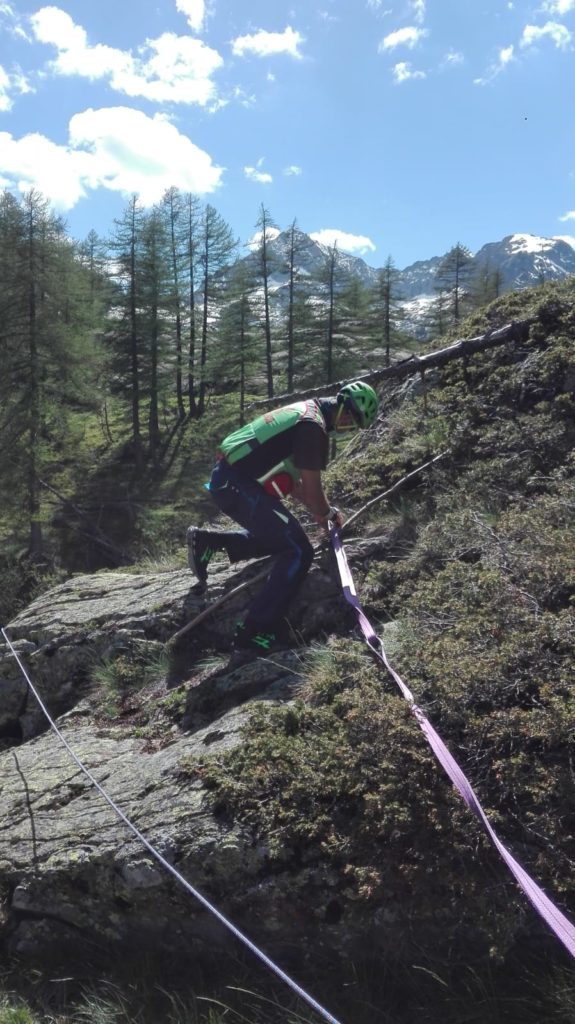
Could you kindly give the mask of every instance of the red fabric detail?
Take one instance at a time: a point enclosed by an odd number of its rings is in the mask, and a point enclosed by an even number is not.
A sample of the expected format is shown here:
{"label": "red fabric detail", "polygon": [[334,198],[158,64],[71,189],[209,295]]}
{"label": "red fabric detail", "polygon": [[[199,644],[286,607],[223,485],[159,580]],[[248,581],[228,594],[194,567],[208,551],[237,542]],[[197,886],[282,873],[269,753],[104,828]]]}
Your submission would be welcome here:
{"label": "red fabric detail", "polygon": [[282,498],[288,495],[293,491],[294,481],[290,474],[284,472],[280,472],[274,477],[264,482],[263,486],[267,493],[274,497]]}

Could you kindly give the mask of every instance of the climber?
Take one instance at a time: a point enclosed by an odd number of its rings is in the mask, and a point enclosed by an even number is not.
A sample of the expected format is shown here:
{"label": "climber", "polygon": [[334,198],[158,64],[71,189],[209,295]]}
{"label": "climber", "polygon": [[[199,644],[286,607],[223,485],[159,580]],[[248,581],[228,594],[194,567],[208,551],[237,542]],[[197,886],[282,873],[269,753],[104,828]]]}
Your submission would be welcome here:
{"label": "climber", "polygon": [[369,384],[358,381],[343,386],[335,398],[310,399],[293,403],[266,413],[227,436],[221,444],[209,484],[209,490],[218,508],[241,526],[242,530],[217,531],[190,526],[187,533],[189,565],[204,589],[207,582],[209,562],[218,551],[225,551],[232,563],[269,555],[276,556],[267,580],[251,602],[244,619],[237,624],[233,646],[236,651],[268,652],[281,641],[282,621],[288,605],[308,571],[313,559],[313,548],[303,528],[280,499],[290,495],[305,506],[322,529],[328,532],[330,522],[341,528],[344,520],[339,510],[330,504],[322,486],[321,474],[328,462],[328,434],[368,427],[375,421],[378,409],[378,396]]}

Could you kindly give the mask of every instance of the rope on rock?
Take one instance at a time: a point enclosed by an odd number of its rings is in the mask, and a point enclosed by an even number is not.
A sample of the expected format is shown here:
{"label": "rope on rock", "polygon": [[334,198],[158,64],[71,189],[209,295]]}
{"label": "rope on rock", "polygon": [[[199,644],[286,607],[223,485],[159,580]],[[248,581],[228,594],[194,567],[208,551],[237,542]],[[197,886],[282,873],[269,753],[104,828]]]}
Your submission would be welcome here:
{"label": "rope on rock", "polygon": [[74,761],[114,812],[160,864],[208,911],[212,914],[269,969],[281,980],[290,987],[295,994],[304,1001],[326,1021],[330,1024],[340,1024],[340,1022],[323,1007],[262,951],[220,911],[173,867],[146,838],[114,801],[76,754],[55,723],[32,681],[23,663],[3,627],[0,627],[1,632],[29,687],[53,731]]}
{"label": "rope on rock", "polygon": [[363,635],[370,648],[382,662],[397,684],[402,694],[409,704],[411,711],[423,732],[436,757],[469,808],[478,819],[523,891],[539,914],[571,955],[575,959],[575,927],[535,882],[501,842],[491,825],[480,802],[463,771],[429,721],[415,702],[413,695],[389,661],[382,641],[376,634],[359,601],[343,545],[336,528],[330,523],[330,535],[338,566],[344,597],[354,609]]}

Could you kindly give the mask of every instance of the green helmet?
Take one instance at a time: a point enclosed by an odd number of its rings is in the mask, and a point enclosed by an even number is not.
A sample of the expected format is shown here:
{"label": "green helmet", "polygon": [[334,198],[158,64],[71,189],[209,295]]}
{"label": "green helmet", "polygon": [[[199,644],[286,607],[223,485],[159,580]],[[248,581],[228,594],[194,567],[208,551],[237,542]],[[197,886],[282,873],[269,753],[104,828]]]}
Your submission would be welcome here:
{"label": "green helmet", "polygon": [[361,428],[366,428],[373,424],[377,416],[379,404],[378,397],[374,389],[368,383],[357,381],[345,385],[337,394],[338,403],[343,403],[345,408],[350,410]]}

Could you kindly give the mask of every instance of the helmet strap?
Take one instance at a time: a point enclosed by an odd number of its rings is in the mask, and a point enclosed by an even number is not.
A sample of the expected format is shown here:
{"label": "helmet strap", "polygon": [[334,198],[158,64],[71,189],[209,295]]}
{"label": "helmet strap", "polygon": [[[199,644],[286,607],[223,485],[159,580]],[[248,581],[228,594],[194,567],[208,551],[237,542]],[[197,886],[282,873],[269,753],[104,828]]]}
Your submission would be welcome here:
{"label": "helmet strap", "polygon": [[346,408],[346,401],[339,403],[333,423],[333,430],[341,432],[354,429],[357,425],[354,417],[352,423],[343,425],[339,423],[341,416],[344,411],[352,411],[347,409]]}

